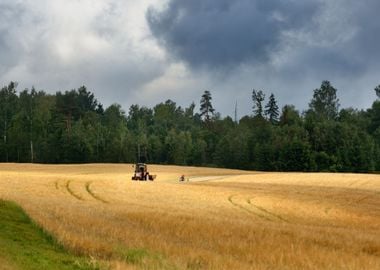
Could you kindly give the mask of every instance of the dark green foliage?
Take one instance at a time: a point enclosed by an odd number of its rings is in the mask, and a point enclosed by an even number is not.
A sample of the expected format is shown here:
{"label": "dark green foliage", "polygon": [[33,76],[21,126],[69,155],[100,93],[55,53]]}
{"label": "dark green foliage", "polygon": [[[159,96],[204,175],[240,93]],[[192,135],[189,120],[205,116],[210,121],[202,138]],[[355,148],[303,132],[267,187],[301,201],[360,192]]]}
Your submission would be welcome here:
{"label": "dark green foliage", "polygon": [[302,121],[299,113],[295,108],[293,105],[285,105],[282,110],[282,113],[280,119],[280,125],[301,125],[302,123]]}
{"label": "dark green foliage", "polygon": [[215,163],[222,167],[237,168],[249,168],[249,153],[248,142],[246,139],[249,135],[249,130],[243,127],[240,127],[236,130],[231,130],[227,133],[220,139],[216,148],[215,155]]}
{"label": "dark green foliage", "polygon": [[380,101],[378,100],[373,103],[372,108],[368,110],[369,124],[369,132],[372,133],[376,131],[380,126]]}
{"label": "dark green foliage", "polygon": [[12,148],[12,142],[13,138],[10,136],[9,132],[11,128],[13,119],[17,111],[17,98],[16,91],[17,83],[11,82],[8,86],[4,87],[0,90],[0,132],[1,138],[0,149],[1,153],[0,157],[2,161],[8,161],[12,160],[12,150],[14,151],[14,148]]}
{"label": "dark green foliage", "polygon": [[149,163],[210,166],[271,171],[329,171],[362,172],[380,171],[380,101],[374,101],[372,107],[365,111],[350,108],[338,110],[337,92],[328,81],[324,81],[319,89],[315,90],[308,111],[301,115],[292,104],[284,106],[280,115],[276,99],[272,93],[263,111],[264,92],[253,90],[254,116],[244,116],[237,122],[228,116],[223,118],[213,108],[211,102],[211,93],[206,90],[202,96],[199,114],[195,110],[195,104],[191,103],[188,108],[183,108],[171,100],[157,104],[153,109],[133,104],[126,114],[119,104],[113,104],[104,109],[92,93],[83,86],[78,89],[49,95],[42,91],[25,90],[16,95],[16,83],[11,83],[0,90],[0,161],[52,163],[71,163],[104,162],[121,163],[137,161],[138,145]]}
{"label": "dark green foliage", "polygon": [[283,171],[307,171],[311,168],[311,164],[310,145],[306,142],[302,141],[298,139],[294,139],[286,145],[284,145],[280,152],[280,169]]}

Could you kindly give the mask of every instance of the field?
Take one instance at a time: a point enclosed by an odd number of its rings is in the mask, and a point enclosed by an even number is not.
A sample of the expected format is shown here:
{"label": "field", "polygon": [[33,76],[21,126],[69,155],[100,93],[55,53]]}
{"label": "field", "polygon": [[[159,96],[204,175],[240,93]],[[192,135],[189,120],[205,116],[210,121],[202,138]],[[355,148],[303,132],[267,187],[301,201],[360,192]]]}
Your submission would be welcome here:
{"label": "field", "polygon": [[[380,269],[380,175],[313,173],[262,173],[231,170],[168,166],[149,166],[150,172],[159,176],[155,182],[135,182],[130,180],[133,170],[132,165],[42,165],[0,164],[0,199],[13,201],[20,205],[32,219],[76,255],[84,255],[107,264],[112,269],[361,269]],[[179,183],[178,178],[183,173],[188,181]],[[0,261],[11,265],[12,261],[0,257]]]}

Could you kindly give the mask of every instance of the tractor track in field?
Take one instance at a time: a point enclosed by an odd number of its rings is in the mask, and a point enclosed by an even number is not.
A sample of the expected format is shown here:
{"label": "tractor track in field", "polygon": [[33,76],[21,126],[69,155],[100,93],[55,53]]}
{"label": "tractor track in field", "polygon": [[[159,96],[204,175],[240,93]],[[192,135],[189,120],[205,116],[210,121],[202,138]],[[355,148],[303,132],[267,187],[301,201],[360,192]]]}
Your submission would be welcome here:
{"label": "tractor track in field", "polygon": [[66,196],[68,192],[66,188],[66,183],[63,184],[60,180],[56,180],[54,183],[54,186],[56,190],[63,194],[66,194]]}
{"label": "tractor track in field", "polygon": [[252,215],[254,215],[262,219],[269,221],[273,221],[273,220],[262,214],[245,207],[242,205],[234,201],[233,198],[238,196],[240,195],[232,195],[228,197],[228,201],[234,206]]}
{"label": "tractor track in field", "polygon": [[[81,201],[85,201],[85,199],[80,195],[74,192],[72,188],[71,187],[72,180],[70,180],[66,181],[63,185],[60,185],[59,180],[58,180],[54,182],[54,186],[56,190],[61,191],[67,194],[67,193],[76,199]],[[91,188],[91,186],[93,183],[93,181],[89,181],[85,183],[84,187],[86,191],[91,197],[97,201],[101,202],[105,204],[109,204],[110,202],[105,199],[104,199],[95,193],[94,192]],[[61,186],[65,188],[63,190],[59,187]]]}
{"label": "tractor track in field", "polygon": [[252,207],[249,208],[245,206],[241,203],[235,202],[237,201],[233,199],[236,197],[241,195],[232,195],[228,197],[228,201],[234,206],[248,213],[256,216],[262,219],[273,222],[284,222],[289,223],[289,221],[277,214],[273,213],[269,211],[263,207],[257,205],[252,202],[253,198],[249,198],[245,200],[246,204]]}
{"label": "tractor track in field", "polygon": [[257,205],[252,202],[252,200],[255,198],[249,198],[248,200],[247,198],[247,203],[257,209],[267,214],[268,215],[272,216],[284,222],[290,223],[289,222],[289,221],[285,219],[281,216],[277,214],[271,212],[262,207]]}
{"label": "tractor track in field", "polygon": [[73,191],[70,187],[71,180],[68,180],[65,185],[65,187],[69,194],[75,198],[79,200],[84,201],[84,198],[83,197],[79,195],[74,192]]}
{"label": "tractor track in field", "polygon": [[88,182],[86,182],[85,186],[86,190],[89,194],[91,196],[96,200],[106,204],[110,203],[110,202],[102,198],[96,194],[91,190],[91,184],[94,182],[90,181]]}

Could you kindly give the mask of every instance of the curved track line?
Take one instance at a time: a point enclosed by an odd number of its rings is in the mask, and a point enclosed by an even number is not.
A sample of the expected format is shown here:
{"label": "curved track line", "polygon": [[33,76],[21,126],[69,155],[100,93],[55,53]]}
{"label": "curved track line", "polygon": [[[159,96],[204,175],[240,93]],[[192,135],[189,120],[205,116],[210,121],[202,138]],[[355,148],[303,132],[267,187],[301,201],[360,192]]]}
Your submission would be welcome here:
{"label": "curved track line", "polygon": [[93,192],[90,187],[92,183],[92,181],[90,181],[86,183],[85,186],[88,193],[95,199],[103,203],[108,203],[110,202],[100,197]]}
{"label": "curved track line", "polygon": [[289,221],[285,219],[281,216],[271,212],[262,207],[259,206],[252,203],[252,199],[254,198],[249,198],[248,200],[247,198],[247,203],[252,206],[261,211],[271,216],[275,217],[280,220],[285,222],[289,222]]}
{"label": "curved track line", "polygon": [[62,181],[58,180],[57,180],[54,182],[54,186],[57,191],[63,194],[67,195],[67,191],[65,187],[67,185],[60,182]]}
{"label": "curved track line", "polygon": [[72,189],[70,187],[71,180],[68,180],[66,183],[65,188],[66,186],[66,189],[69,193],[71,195],[77,199],[83,201],[85,200],[82,197],[82,196],[79,195],[74,193]]}
{"label": "curved track line", "polygon": [[230,195],[228,199],[231,204],[249,213],[259,217],[268,221],[273,221],[273,220],[264,215],[261,214],[244,207],[244,206],[241,205],[233,201],[234,196],[235,197],[239,195]]}

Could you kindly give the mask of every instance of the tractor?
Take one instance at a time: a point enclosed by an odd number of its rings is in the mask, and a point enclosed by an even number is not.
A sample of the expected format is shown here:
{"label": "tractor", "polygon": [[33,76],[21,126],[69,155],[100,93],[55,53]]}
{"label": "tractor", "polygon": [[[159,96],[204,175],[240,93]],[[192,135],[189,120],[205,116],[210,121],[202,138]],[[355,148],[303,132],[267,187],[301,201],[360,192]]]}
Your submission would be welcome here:
{"label": "tractor", "polygon": [[153,181],[156,177],[156,175],[150,175],[147,169],[147,165],[144,163],[136,163],[134,167],[135,167],[135,171],[133,177],[132,175],[132,180],[139,181],[146,181],[148,180]]}

